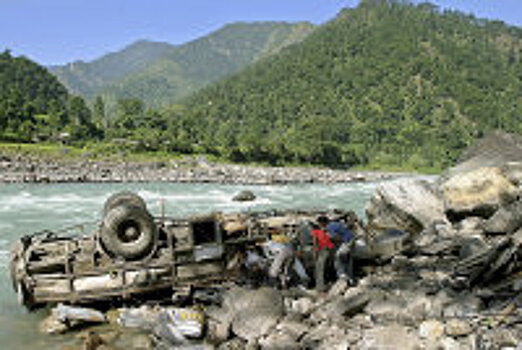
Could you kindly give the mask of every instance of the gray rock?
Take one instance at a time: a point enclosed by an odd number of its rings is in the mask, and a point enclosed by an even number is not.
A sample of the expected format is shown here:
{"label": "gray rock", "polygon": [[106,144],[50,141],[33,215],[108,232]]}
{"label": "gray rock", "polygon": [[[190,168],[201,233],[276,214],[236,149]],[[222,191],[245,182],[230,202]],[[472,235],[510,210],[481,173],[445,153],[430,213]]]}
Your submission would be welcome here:
{"label": "gray rock", "polygon": [[246,346],[246,342],[240,338],[234,338],[230,340],[219,345],[218,350],[244,350]]}
{"label": "gray rock", "polygon": [[428,317],[433,317],[434,313],[437,317],[440,316],[436,314],[434,312],[433,303],[431,299],[422,294],[418,294],[407,298],[408,301],[405,312],[414,323],[419,323],[423,321]]}
{"label": "gray rock", "polygon": [[455,229],[450,223],[446,222],[444,223],[435,223],[434,225],[434,229],[438,236],[442,238],[453,238],[457,235],[457,231]]}
{"label": "gray rock", "polygon": [[362,338],[362,334],[361,330],[357,330],[347,329],[346,331],[345,340],[350,344],[356,344]]}
{"label": "gray rock", "polygon": [[437,343],[438,347],[442,350],[462,350],[466,348],[462,346],[461,345],[461,344],[452,338],[448,337],[444,337]]}
{"label": "gray rock", "polygon": [[489,247],[485,240],[483,236],[479,235],[464,238],[461,242],[461,246],[459,250],[459,258],[462,260],[466,259],[474,255],[484,251],[488,249]]}
{"label": "gray rock", "polygon": [[331,325],[326,322],[324,322],[309,330],[311,331],[305,335],[300,343],[302,348],[325,349],[338,349],[340,348],[347,349],[347,341],[344,329],[340,328],[338,325],[334,324]]}
{"label": "gray rock", "polygon": [[454,299],[447,305],[445,307],[443,311],[443,316],[446,318],[460,318],[465,317],[476,316],[483,308],[483,304],[482,300],[478,298],[471,294],[463,294]]}
{"label": "gray rock", "polygon": [[[173,348],[168,348],[164,350],[170,350],[170,349],[174,350],[215,350],[215,346],[214,346],[210,344],[187,344],[185,345],[177,346]],[[163,350],[165,349],[160,347],[157,347],[154,349],[159,350]],[[113,350],[111,349],[106,349],[109,350]],[[103,349],[98,349],[101,350]]]}
{"label": "gray rock", "polygon": [[426,232],[428,230],[424,230],[421,234],[417,236],[414,243],[420,250],[427,249],[429,249],[433,243],[437,241],[437,237],[438,238],[436,233]]}
{"label": "gray rock", "polygon": [[300,314],[306,316],[310,314],[314,308],[314,304],[312,300],[306,297],[302,297],[292,302],[292,311],[298,314]]}
{"label": "gray rock", "polygon": [[435,294],[445,285],[447,285],[450,279],[450,275],[448,273],[441,271],[423,270],[419,272],[420,281],[418,281],[419,287],[427,294]]}
{"label": "gray rock", "polygon": [[374,322],[372,321],[371,316],[363,313],[360,313],[349,319],[349,323],[350,327],[359,331],[359,330],[371,328],[374,326]]}
{"label": "gray rock", "polygon": [[332,286],[328,292],[328,298],[332,298],[334,297],[343,295],[347,288],[348,288],[348,284],[346,279],[338,279]]}
{"label": "gray rock", "polygon": [[103,346],[104,346],[105,343],[101,336],[95,332],[91,331],[87,332],[85,338],[83,342],[83,349],[88,350],[96,350]]}
{"label": "gray rock", "polygon": [[300,322],[289,320],[283,320],[283,321],[279,323],[276,327],[276,328],[279,332],[287,334],[295,340],[299,340],[303,335],[309,331],[309,326]]}
{"label": "gray rock", "polygon": [[249,339],[246,344],[245,346],[245,350],[259,350],[260,346],[258,340],[259,339]]}
{"label": "gray rock", "polygon": [[495,212],[486,222],[484,226],[486,232],[491,233],[504,233],[511,234],[515,231],[522,226],[522,201],[517,201],[502,207]]}
{"label": "gray rock", "polygon": [[501,169],[497,167],[490,168],[480,168],[467,173],[463,173],[457,174],[450,178],[441,185],[445,208],[448,215],[451,219],[456,220],[466,216],[477,216],[488,218],[503,205],[512,201],[516,198],[518,191],[517,187],[506,178],[502,173]]}
{"label": "gray rock", "polygon": [[435,222],[445,222],[444,209],[442,201],[433,191],[427,182],[419,179],[402,179],[386,183],[379,186],[366,209],[366,213],[368,217],[370,225],[381,228],[390,228],[403,230],[412,233],[418,233],[431,225]]}
{"label": "gray rock", "polygon": [[385,324],[395,322],[403,323],[405,319],[405,314],[406,304],[395,300],[384,300],[380,301],[372,302],[366,307],[365,312],[370,315],[373,321],[379,324]]}
{"label": "gray rock", "polygon": [[250,290],[239,288],[233,288],[225,293],[224,298],[224,308],[227,309],[231,316],[233,333],[244,339],[255,339],[267,334],[276,325],[283,314],[284,309],[283,302],[283,298],[280,291],[267,287],[254,290]]}
{"label": "gray rock", "polygon": [[243,190],[235,195],[232,200],[234,201],[238,201],[242,202],[247,201],[253,201],[257,198],[256,197],[252,191],[247,190]]}
{"label": "gray rock", "polygon": [[508,329],[496,329],[488,332],[485,336],[485,341],[491,348],[498,349],[513,348],[517,348],[518,344],[518,340],[513,331]]}
{"label": "gray rock", "polygon": [[154,349],[154,345],[153,341],[149,335],[138,332],[134,330],[129,330],[131,331],[126,331],[120,335],[114,343],[115,347],[116,345],[118,349],[138,349],[143,350]]}
{"label": "gray rock", "polygon": [[322,320],[328,320],[332,322],[336,322],[340,321],[346,317],[350,317],[362,311],[369,302],[370,298],[368,294],[364,293],[360,293],[349,298],[345,298],[341,296],[334,297],[324,304],[318,307],[311,315],[311,320],[318,322]]}
{"label": "gray rock", "polygon": [[58,320],[58,319],[54,313],[53,313],[47,317],[40,322],[39,327],[40,332],[46,334],[57,334],[64,333],[69,330],[69,326],[66,324]]}
{"label": "gray rock", "polygon": [[282,332],[274,332],[265,337],[261,338],[259,341],[260,348],[263,350],[294,350],[300,349],[298,342],[290,335],[286,333]]}
{"label": "gray rock", "polygon": [[465,218],[457,223],[455,226],[457,230],[456,234],[460,236],[473,236],[482,234],[484,231],[484,227],[485,221],[482,217],[471,216]]}
{"label": "gray rock", "polygon": [[522,244],[522,229],[520,229],[512,235],[513,244],[516,245],[521,246]]}
{"label": "gray rock", "polygon": [[322,341],[317,348],[319,350],[349,350],[350,348],[350,344],[349,340],[343,337],[342,339],[336,338],[328,338]]}
{"label": "gray rock", "polygon": [[444,324],[437,320],[427,320],[423,322],[419,325],[419,334],[420,338],[426,339],[432,342],[436,341],[444,335]]}
{"label": "gray rock", "polygon": [[451,319],[446,322],[445,329],[445,331],[446,335],[454,337],[466,336],[473,332],[473,328],[471,324],[468,322],[464,320],[460,319]]}
{"label": "gray rock", "polygon": [[231,321],[222,321],[222,322],[209,318],[207,321],[207,339],[211,341],[212,343],[216,344],[220,344],[228,340],[230,336],[231,328]]}
{"label": "gray rock", "polygon": [[404,327],[396,324],[388,326],[379,326],[365,331],[362,339],[359,343],[359,348],[365,350],[395,349],[408,350],[415,350],[420,348],[420,341],[418,337],[410,332]]}

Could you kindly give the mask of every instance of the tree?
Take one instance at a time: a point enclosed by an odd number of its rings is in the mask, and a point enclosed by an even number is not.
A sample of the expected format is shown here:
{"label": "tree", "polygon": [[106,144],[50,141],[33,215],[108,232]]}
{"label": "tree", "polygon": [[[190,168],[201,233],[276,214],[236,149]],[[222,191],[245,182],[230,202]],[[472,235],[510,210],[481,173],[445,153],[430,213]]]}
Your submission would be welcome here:
{"label": "tree", "polygon": [[106,115],[105,108],[105,104],[103,99],[101,96],[97,96],[94,103],[93,108],[93,122],[99,127],[103,129],[107,129],[108,125]]}
{"label": "tree", "polygon": [[119,99],[117,105],[117,118],[115,122],[115,127],[119,129],[124,129],[129,131],[134,130],[141,121],[143,117],[144,109],[144,105],[142,101],[138,99]]}
{"label": "tree", "polygon": [[[8,49],[0,54],[0,136],[17,141],[31,141],[35,136],[50,135],[49,129],[51,121],[47,116],[60,116],[67,111],[68,94],[65,88],[43,67],[23,57],[13,57]],[[58,122],[54,126],[59,127]]]}

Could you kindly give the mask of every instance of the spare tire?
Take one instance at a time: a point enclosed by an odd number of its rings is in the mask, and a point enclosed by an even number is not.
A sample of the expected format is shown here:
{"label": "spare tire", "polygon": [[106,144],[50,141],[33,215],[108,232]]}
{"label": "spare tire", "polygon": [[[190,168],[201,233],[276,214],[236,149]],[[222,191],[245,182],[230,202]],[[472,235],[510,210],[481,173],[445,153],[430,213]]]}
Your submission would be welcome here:
{"label": "spare tire", "polygon": [[141,197],[135,193],[128,191],[123,191],[114,194],[109,197],[106,201],[104,207],[104,211],[103,213],[105,217],[109,211],[114,208],[123,205],[139,207],[146,210],[146,204],[142,197]]}
{"label": "spare tire", "polygon": [[122,257],[127,260],[138,259],[152,252],[156,246],[157,238],[157,230],[152,216],[144,209],[137,206],[122,205],[113,208],[105,215],[101,230],[101,241],[106,250],[111,254],[115,256]]}

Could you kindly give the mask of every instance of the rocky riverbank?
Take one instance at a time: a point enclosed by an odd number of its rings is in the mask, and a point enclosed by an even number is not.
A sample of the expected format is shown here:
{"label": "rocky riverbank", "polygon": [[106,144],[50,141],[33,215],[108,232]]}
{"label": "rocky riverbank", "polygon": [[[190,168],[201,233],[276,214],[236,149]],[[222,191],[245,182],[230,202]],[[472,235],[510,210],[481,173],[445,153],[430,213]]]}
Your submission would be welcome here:
{"label": "rocky riverbank", "polygon": [[250,184],[258,185],[296,183],[341,183],[375,181],[399,177],[405,175],[400,173],[334,170],[325,168],[299,167],[268,167],[214,163],[202,158],[195,159],[191,158],[167,162],[115,162],[86,160],[82,161],[64,161],[32,158],[26,156],[0,155],[0,183],[67,183],[86,182],[99,183],[122,182],[157,182],[202,183]]}

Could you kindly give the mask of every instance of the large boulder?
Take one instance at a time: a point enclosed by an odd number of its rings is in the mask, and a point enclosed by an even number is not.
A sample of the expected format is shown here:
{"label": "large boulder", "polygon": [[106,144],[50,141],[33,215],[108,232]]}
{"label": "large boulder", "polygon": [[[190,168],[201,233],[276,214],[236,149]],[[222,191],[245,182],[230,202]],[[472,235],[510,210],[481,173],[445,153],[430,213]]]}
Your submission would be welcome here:
{"label": "large boulder", "polygon": [[366,213],[368,217],[370,226],[380,228],[400,229],[415,234],[420,232],[434,223],[447,221],[444,214],[443,202],[432,189],[430,185],[427,181],[419,179],[401,179],[394,181],[385,183],[378,187],[374,196],[370,201],[366,209]]}
{"label": "large boulder", "polygon": [[282,317],[284,311],[283,298],[280,291],[270,288],[264,287],[255,290],[251,290],[240,288],[233,288],[225,293],[223,303],[223,309],[221,310],[231,322],[231,328],[233,333],[245,340],[256,339],[268,334],[271,329],[274,328]]}
{"label": "large boulder", "polygon": [[484,228],[486,232],[493,233],[506,233],[510,234],[514,232],[519,228],[522,227],[522,201],[517,201],[506,206],[502,207],[493,214],[485,223]]}
{"label": "large boulder", "polygon": [[441,184],[441,189],[447,214],[452,219],[458,220],[468,216],[478,216],[488,218],[497,210],[502,206],[514,200],[519,192],[516,186],[504,176],[501,169],[497,167],[487,167],[474,170],[470,172],[456,174]]}
{"label": "large boulder", "polygon": [[339,322],[346,317],[350,317],[362,311],[370,301],[369,293],[360,293],[347,298],[340,296],[333,297],[329,301],[322,305],[313,312],[311,316],[311,320],[317,322],[328,320],[332,322]]}

